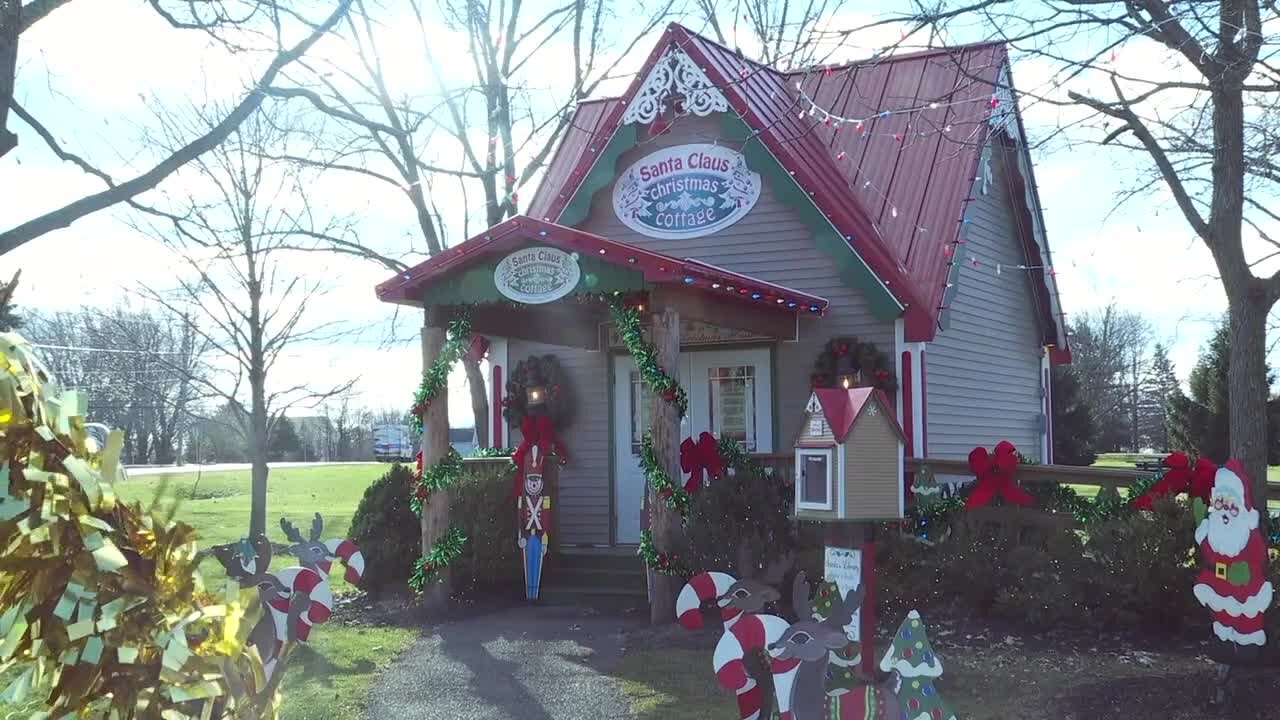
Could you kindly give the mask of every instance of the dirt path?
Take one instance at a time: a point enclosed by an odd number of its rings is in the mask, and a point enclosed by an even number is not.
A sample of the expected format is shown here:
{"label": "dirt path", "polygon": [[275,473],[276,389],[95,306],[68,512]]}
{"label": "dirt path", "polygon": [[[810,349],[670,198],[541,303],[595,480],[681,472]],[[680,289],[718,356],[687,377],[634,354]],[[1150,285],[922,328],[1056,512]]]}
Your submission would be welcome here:
{"label": "dirt path", "polygon": [[630,718],[630,712],[616,681],[605,673],[620,659],[624,634],[643,626],[645,618],[635,615],[621,618],[572,607],[517,607],[490,614],[447,622],[424,630],[424,635],[382,675],[369,697],[367,717],[382,720],[600,720]]}

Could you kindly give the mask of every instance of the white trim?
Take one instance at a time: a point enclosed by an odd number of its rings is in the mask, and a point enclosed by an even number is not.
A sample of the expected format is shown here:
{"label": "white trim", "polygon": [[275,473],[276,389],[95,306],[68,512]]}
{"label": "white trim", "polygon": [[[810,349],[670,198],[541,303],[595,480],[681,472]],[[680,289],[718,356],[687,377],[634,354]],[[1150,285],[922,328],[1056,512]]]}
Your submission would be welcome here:
{"label": "white trim", "polygon": [[923,367],[926,343],[922,342],[908,344],[907,349],[911,352],[912,358],[911,377],[913,422],[912,435],[912,443],[913,451],[916,457],[926,457],[924,445],[925,427],[924,391],[923,384]]}
{"label": "white trim", "polygon": [[1219,595],[1213,588],[1206,584],[1201,583],[1194,586],[1193,592],[1200,603],[1215,612],[1224,612],[1233,617],[1255,617],[1265,611],[1271,604],[1273,597],[1273,587],[1269,581],[1265,581],[1259,588],[1257,592],[1243,603],[1232,597]]}
{"label": "white trim", "polygon": [[898,509],[898,518],[905,518],[905,471],[904,466],[905,444],[899,441],[898,443],[897,462],[897,477]]}
{"label": "white trim", "polygon": [[[895,376],[901,385],[903,373],[902,362],[902,353],[907,347],[905,340],[905,321],[903,317],[899,317],[894,320],[894,350],[893,359]],[[901,386],[895,396],[895,410],[897,421],[901,427],[903,416],[903,406]]]}
{"label": "white trim", "polygon": [[[509,344],[506,338],[489,337],[490,342],[488,354],[489,371],[486,378],[486,383],[491,383],[493,379],[494,368],[501,368],[502,376],[502,386],[498,391],[505,396],[506,390],[505,385],[510,380],[508,359],[509,351]],[[502,408],[500,402],[494,402],[494,387],[487,387],[489,402],[488,428],[491,436],[496,422],[500,421],[503,429],[503,437],[499,445],[499,438],[490,437],[490,447],[504,447],[513,446],[510,435],[512,430],[507,423],[501,418]]]}
{"label": "white trim", "polygon": [[1214,633],[1221,640],[1227,642],[1233,642],[1240,645],[1252,645],[1261,646],[1265,645],[1266,640],[1265,631],[1260,629],[1251,633],[1241,633],[1233,628],[1215,621],[1213,624]]}
{"label": "white trim", "polygon": [[[830,511],[834,508],[832,495],[835,491],[833,486],[832,477],[836,470],[835,465],[836,459],[833,455],[833,450],[829,448],[795,448],[795,475],[796,479],[795,504],[798,510],[813,510]],[[827,499],[825,503],[806,502],[802,500],[804,483],[803,468],[803,459],[807,456],[823,456],[826,460],[827,475],[826,482]],[[839,506],[843,509],[843,497]],[[835,447],[839,449],[839,444]]]}
{"label": "white trim", "polygon": [[837,443],[835,450],[837,454],[833,493],[836,493],[837,501],[837,514],[839,518],[847,518],[847,512],[846,481],[847,475],[845,443]]}
{"label": "white trim", "polygon": [[683,51],[675,47],[669,47],[653,66],[644,81],[637,90],[622,119],[623,124],[652,123],[661,114],[663,101],[675,91],[685,98],[684,112],[702,117],[716,112],[728,112],[729,106],[726,97],[710,80],[704,71]]}
{"label": "white trim", "polygon": [[1048,347],[1042,347],[1040,370],[1040,382],[1042,390],[1041,409],[1044,415],[1044,421],[1041,434],[1041,462],[1048,465],[1051,461],[1052,408],[1051,385],[1050,377],[1051,367]]}

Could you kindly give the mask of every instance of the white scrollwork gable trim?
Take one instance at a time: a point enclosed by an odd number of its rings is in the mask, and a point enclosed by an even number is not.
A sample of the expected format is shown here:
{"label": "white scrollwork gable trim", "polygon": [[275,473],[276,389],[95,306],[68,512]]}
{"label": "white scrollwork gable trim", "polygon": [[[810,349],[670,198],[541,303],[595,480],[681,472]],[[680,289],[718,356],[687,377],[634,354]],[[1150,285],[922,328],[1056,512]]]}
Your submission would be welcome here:
{"label": "white scrollwork gable trim", "polygon": [[653,67],[635,96],[623,117],[623,124],[651,123],[661,115],[664,103],[669,96],[676,93],[684,98],[684,111],[699,116],[705,116],[715,112],[724,112],[728,110],[728,102],[723,93],[713,85],[705,73],[683,51],[670,47]]}

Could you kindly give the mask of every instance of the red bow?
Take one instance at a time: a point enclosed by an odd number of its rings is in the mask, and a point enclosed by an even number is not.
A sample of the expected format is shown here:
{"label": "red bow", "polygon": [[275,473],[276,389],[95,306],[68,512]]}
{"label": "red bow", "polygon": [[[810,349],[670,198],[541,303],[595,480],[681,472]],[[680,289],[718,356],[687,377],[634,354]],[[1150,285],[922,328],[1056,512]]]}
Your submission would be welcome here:
{"label": "red bow", "polygon": [[722,475],[724,468],[723,460],[720,456],[717,441],[709,432],[701,432],[697,443],[690,437],[682,441],[680,448],[680,462],[682,472],[691,474],[685,485],[686,492],[694,493],[703,485],[704,478],[717,479]]}
{"label": "red bow", "polygon": [[1195,465],[1191,466],[1188,456],[1181,452],[1176,452],[1167,456],[1162,463],[1168,469],[1156,483],[1145,493],[1133,501],[1133,507],[1142,510],[1152,510],[1156,501],[1165,495],[1176,496],[1184,492],[1193,497],[1199,497],[1207,503],[1210,496],[1217,467],[1210,461],[1204,458],[1198,459]]}
{"label": "red bow", "polygon": [[513,496],[518,496],[523,493],[526,468],[524,460],[530,451],[536,447],[537,451],[534,457],[534,469],[540,471],[543,461],[548,454],[555,453],[559,458],[561,465],[568,462],[567,452],[557,436],[551,418],[544,415],[534,416],[526,415],[521,422],[522,441],[511,458],[517,467]]}
{"label": "red bow", "polygon": [[969,466],[976,478],[975,486],[966,503],[966,508],[987,507],[996,496],[1002,497],[1006,503],[1030,507],[1034,501],[1031,495],[1014,483],[1014,474],[1019,462],[1015,446],[1007,441],[1002,441],[996,446],[994,455],[989,455],[985,447],[976,447],[969,455]]}

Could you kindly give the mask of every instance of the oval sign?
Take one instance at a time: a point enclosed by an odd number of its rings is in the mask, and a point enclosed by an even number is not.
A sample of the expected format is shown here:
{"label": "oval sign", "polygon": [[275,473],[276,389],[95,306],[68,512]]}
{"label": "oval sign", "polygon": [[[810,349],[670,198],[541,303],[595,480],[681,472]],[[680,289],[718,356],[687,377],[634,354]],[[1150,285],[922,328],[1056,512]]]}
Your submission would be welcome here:
{"label": "oval sign", "polygon": [[647,236],[664,239],[692,238],[710,234],[733,224],[746,215],[758,200],[761,188],[760,175],[748,169],[744,155],[725,147],[711,144],[689,144],[662,149],[635,162],[624,171],[615,184],[612,201],[617,217],[632,230]]}
{"label": "oval sign", "polygon": [[562,298],[574,290],[580,280],[581,272],[575,257],[558,249],[549,247],[530,247],[515,252],[502,259],[497,265],[494,272],[494,284],[499,293],[514,301],[526,304],[543,304]]}

